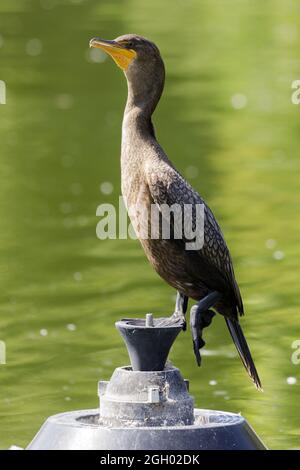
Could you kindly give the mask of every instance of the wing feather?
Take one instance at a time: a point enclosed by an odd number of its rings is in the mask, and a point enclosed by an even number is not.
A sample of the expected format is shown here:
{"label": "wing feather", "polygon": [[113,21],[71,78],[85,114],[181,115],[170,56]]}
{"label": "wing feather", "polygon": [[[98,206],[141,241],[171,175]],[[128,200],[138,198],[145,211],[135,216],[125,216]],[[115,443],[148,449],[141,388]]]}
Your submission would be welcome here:
{"label": "wing feather", "polygon": [[[146,173],[150,193],[153,200],[159,208],[163,203],[169,205],[178,204],[182,205],[191,203],[194,207],[197,204],[204,204],[204,246],[196,252],[199,257],[199,262],[204,261],[208,267],[215,270],[226,285],[230,292],[236,307],[240,314],[243,314],[243,306],[240,291],[235,278],[231,256],[223,235],[221,230],[212,212],[203,199],[177,171],[174,167],[166,162],[160,162],[154,173],[149,169]],[[196,227],[196,218],[193,210],[192,230],[194,231]]]}

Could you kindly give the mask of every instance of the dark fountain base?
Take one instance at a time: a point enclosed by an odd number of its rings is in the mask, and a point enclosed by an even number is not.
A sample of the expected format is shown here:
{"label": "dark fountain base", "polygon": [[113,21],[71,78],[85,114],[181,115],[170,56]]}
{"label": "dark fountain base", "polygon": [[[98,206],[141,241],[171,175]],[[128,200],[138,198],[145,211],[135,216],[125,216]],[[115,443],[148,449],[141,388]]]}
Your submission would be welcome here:
{"label": "dark fountain base", "polygon": [[146,320],[128,319],[115,323],[126,344],[131,362],[131,366],[116,368],[109,382],[100,381],[98,390],[100,401],[100,408],[95,410],[83,410],[64,413],[49,417],[39,432],[27,448],[32,450],[47,449],[135,450],[202,450],[265,449],[264,445],[243,417],[236,414],[217,411],[194,409],[193,399],[188,392],[188,383],[182,377],[179,370],[166,362],[169,351],[181,328],[180,326],[159,326],[159,321],[154,322],[151,315],[147,315]]}

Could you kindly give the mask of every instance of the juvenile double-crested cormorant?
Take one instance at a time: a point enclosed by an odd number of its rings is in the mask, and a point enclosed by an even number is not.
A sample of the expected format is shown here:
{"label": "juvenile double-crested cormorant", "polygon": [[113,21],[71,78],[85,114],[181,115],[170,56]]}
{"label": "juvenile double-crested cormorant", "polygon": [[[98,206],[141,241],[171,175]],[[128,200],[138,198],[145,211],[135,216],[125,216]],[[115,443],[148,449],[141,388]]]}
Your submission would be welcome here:
{"label": "juvenile double-crested cormorant", "polygon": [[[261,390],[261,383],[240,325],[238,315],[243,315],[243,305],[238,285],[235,279],[231,257],[220,228],[211,211],[197,192],[191,187],[174,167],[156,139],[151,118],[163,91],[165,75],[164,63],[155,44],[140,36],[128,34],[111,41],[94,38],[90,41],[90,46],[100,48],[109,54],[124,72],[128,82],[128,96],[124,116],[122,130],[121,170],[122,174],[122,193],[134,227],[138,233],[142,232],[140,225],[148,226],[149,220],[138,214],[138,208],[145,207],[150,211],[152,204],[160,209],[164,206],[192,204],[193,206],[204,204],[204,243],[202,248],[197,250],[186,250],[185,239],[139,238],[149,261],[161,277],[177,290],[176,310],[169,321],[180,323],[185,329],[185,315],[189,297],[197,301],[197,305],[192,308],[190,321],[195,355],[199,366],[201,361],[199,349],[205,345],[201,331],[210,324],[214,315],[211,307],[224,316],[228,328],[244,365],[257,388]],[[195,213],[193,210],[189,223],[194,226]]]}

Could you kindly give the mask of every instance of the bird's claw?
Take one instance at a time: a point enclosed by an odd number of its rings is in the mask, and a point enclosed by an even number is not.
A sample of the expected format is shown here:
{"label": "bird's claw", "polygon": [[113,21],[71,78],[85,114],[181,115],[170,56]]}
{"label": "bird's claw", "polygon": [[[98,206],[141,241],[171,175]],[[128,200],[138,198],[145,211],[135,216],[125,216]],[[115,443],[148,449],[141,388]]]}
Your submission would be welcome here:
{"label": "bird's claw", "polygon": [[162,318],[157,324],[156,326],[162,327],[163,325],[164,327],[171,326],[181,326],[182,330],[186,332],[186,322],[184,314],[180,312],[174,312],[171,316],[166,318]]}
{"label": "bird's claw", "polygon": [[202,311],[198,309],[198,304],[192,307],[190,314],[190,324],[193,342],[194,352],[198,366],[202,365],[201,364],[201,360],[200,349],[205,346],[205,342],[202,337],[203,328],[204,328],[210,325],[215,314],[212,310],[208,310]]}
{"label": "bird's claw", "polygon": [[174,325],[175,324],[182,326],[182,330],[185,331],[186,331],[186,322],[185,315],[181,312],[175,311],[171,317],[171,321]]}

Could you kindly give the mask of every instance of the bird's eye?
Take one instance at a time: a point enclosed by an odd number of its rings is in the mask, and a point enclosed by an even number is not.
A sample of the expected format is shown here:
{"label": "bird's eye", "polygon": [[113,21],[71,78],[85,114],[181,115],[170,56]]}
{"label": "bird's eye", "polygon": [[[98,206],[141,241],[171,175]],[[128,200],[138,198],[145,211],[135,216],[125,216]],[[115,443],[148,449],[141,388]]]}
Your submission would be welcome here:
{"label": "bird's eye", "polygon": [[119,41],[119,44],[129,49],[133,48],[134,46],[134,45],[133,41],[122,40],[124,41]]}

